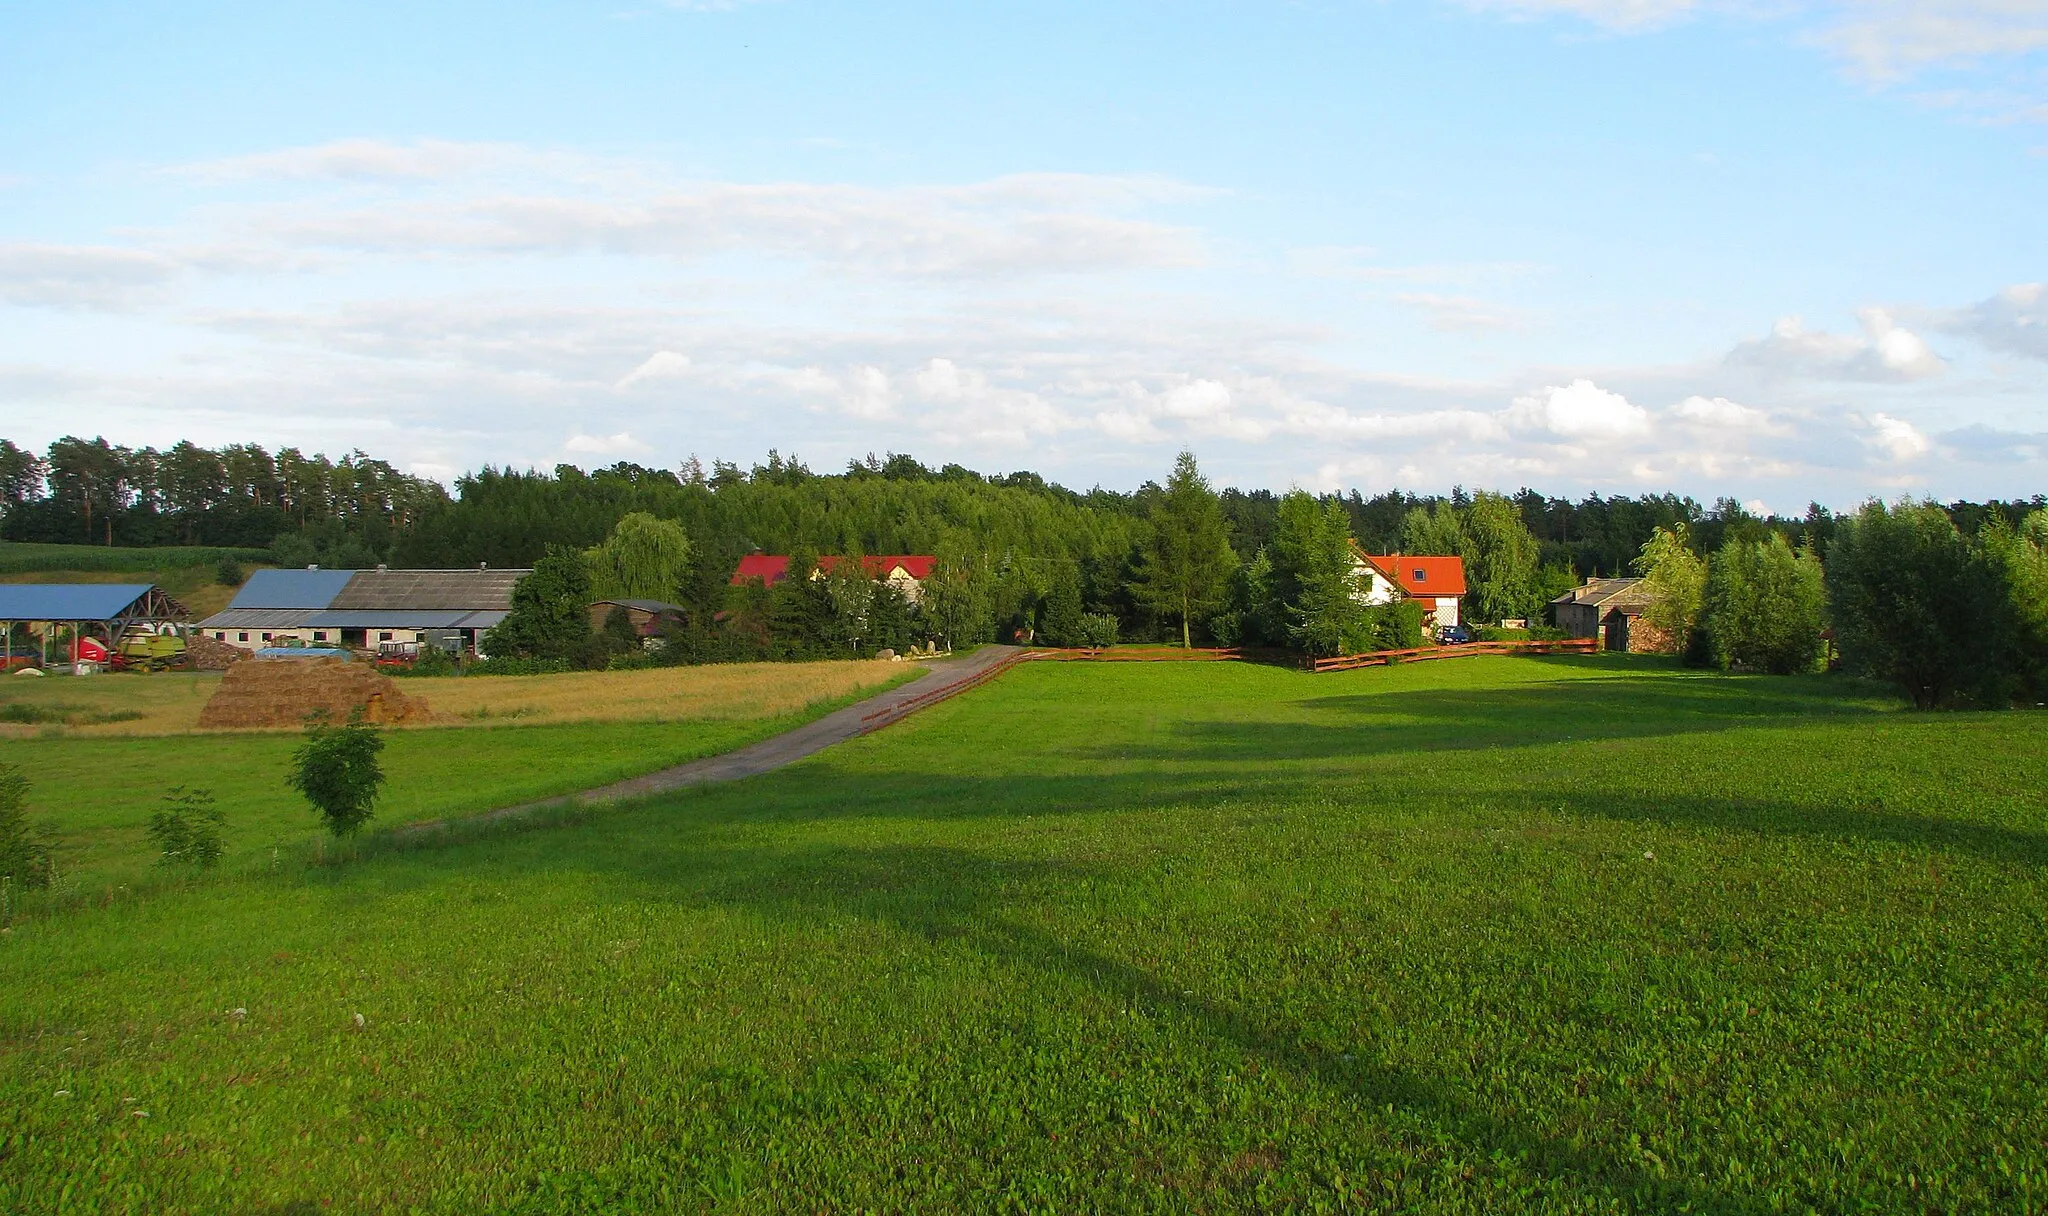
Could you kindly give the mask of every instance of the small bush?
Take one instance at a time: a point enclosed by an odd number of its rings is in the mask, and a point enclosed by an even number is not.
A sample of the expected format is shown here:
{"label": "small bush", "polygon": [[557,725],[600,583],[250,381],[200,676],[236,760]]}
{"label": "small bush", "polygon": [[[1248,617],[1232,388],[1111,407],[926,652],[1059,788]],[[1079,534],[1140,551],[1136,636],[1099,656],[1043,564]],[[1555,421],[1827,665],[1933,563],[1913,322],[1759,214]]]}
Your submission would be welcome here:
{"label": "small bush", "polygon": [[1116,616],[1106,613],[1088,613],[1081,616],[1079,631],[1081,644],[1090,647],[1106,647],[1115,645],[1118,637],[1118,622]]}
{"label": "small bush", "polygon": [[482,659],[463,667],[461,673],[466,676],[524,676],[567,673],[575,668],[567,660],[520,658],[507,656]]}
{"label": "small bush", "polygon": [[223,834],[224,816],[215,805],[212,793],[208,790],[173,786],[167,794],[164,807],[151,815],[147,834],[159,850],[158,865],[187,864],[204,870],[217,864],[224,850]]}
{"label": "small bush", "polygon": [[51,878],[51,852],[45,832],[28,820],[26,805],[28,782],[21,768],[14,764],[0,763],[0,877],[7,877],[21,887],[47,887]]}
{"label": "small bush", "polygon": [[239,586],[244,580],[244,570],[240,563],[231,556],[223,556],[216,565],[214,578],[217,584],[223,586]]}
{"label": "small bush", "polygon": [[331,834],[341,837],[353,834],[373,817],[373,807],[385,777],[378,758],[385,741],[377,730],[356,717],[337,727],[318,720],[308,722],[305,744],[294,754],[293,770],[287,782],[306,797],[323,818]]}
{"label": "small bush", "polygon": [[460,674],[458,663],[452,654],[439,646],[422,644],[413,662],[398,674],[423,677],[440,677]]}

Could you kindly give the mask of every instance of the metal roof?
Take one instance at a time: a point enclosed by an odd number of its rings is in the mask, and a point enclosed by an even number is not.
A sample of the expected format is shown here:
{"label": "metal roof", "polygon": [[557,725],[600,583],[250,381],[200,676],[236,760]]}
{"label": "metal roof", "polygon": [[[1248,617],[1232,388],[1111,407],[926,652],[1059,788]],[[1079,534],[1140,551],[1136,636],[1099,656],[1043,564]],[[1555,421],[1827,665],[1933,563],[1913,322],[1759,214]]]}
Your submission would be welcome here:
{"label": "metal roof", "polygon": [[530,569],[462,569],[458,570],[388,570],[358,571],[337,596],[323,606],[336,610],[509,610],[513,587]]}
{"label": "metal roof", "polygon": [[1604,606],[1617,601],[1628,602],[1645,602],[1651,597],[1648,589],[1641,587],[1643,579],[1633,577],[1591,578],[1583,585],[1549,601],[1554,605],[1566,605],[1577,604],[1593,606]]}
{"label": "metal roof", "polygon": [[287,629],[301,627],[316,610],[301,608],[240,608],[230,607],[214,614],[197,623],[197,629]]}
{"label": "metal roof", "polygon": [[19,621],[108,621],[142,615],[140,603],[153,588],[153,584],[0,584],[0,620]]}
{"label": "metal roof", "polygon": [[387,610],[330,610],[309,614],[303,618],[302,627],[348,629],[454,629],[489,628],[503,620],[508,612],[501,610],[470,611],[459,609],[391,609]]}
{"label": "metal roof", "polygon": [[352,570],[296,569],[268,569],[254,571],[229,604],[229,609],[317,609],[327,607],[358,572]]}

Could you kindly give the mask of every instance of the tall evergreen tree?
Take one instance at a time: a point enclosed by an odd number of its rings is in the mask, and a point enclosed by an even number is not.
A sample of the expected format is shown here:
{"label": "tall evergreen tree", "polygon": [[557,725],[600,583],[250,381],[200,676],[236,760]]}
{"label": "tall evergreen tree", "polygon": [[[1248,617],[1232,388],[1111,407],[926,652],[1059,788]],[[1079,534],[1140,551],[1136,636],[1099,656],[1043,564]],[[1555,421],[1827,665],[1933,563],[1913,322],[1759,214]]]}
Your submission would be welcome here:
{"label": "tall evergreen tree", "polygon": [[1184,647],[1191,647],[1192,623],[1196,616],[1220,604],[1227,578],[1236,564],[1218,498],[1202,475],[1192,452],[1182,451],[1150,514],[1151,529],[1132,590],[1141,602],[1178,619]]}

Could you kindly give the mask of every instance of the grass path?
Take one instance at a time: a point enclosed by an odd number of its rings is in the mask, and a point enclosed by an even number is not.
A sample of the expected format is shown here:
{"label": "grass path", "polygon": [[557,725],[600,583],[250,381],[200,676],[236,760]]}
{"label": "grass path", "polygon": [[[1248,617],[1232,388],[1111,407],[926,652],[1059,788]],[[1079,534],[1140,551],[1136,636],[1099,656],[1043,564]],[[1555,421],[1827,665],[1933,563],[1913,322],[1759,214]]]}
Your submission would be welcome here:
{"label": "grass path", "polygon": [[2048,917],[2048,716],[1913,713],[1834,680],[1723,677],[1604,655],[1585,659],[1483,659],[1318,677],[1242,664],[1029,664],[987,687],[774,772],[477,839],[238,878],[14,927],[0,954],[0,1211],[983,1211],[988,1210],[1557,1212],[2028,1211],[2048,1203]]}

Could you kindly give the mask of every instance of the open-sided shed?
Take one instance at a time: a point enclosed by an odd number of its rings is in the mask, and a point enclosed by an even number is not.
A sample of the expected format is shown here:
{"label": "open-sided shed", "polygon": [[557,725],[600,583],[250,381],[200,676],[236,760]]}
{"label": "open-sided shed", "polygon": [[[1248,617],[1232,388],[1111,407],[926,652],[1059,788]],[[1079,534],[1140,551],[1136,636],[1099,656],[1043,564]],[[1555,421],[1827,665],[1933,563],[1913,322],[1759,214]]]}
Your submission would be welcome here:
{"label": "open-sided shed", "polygon": [[9,640],[5,661],[12,662],[11,641],[16,624],[41,625],[42,664],[48,665],[48,637],[55,627],[68,626],[76,637],[101,635],[111,653],[128,630],[140,624],[154,628],[185,623],[191,616],[184,607],[154,584],[0,584],[0,637]]}

